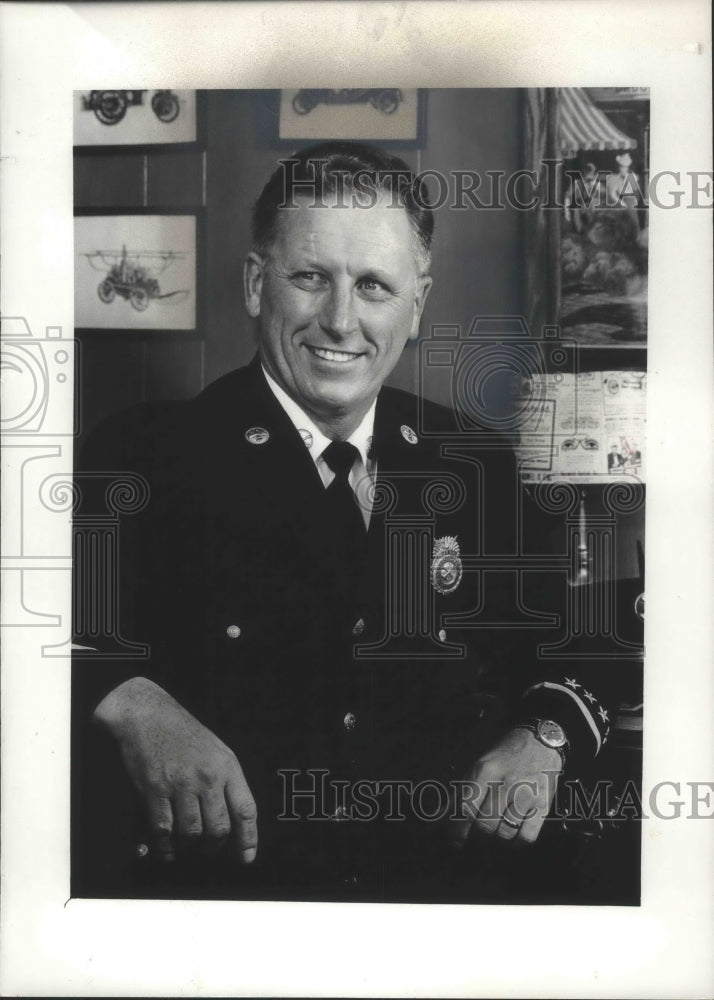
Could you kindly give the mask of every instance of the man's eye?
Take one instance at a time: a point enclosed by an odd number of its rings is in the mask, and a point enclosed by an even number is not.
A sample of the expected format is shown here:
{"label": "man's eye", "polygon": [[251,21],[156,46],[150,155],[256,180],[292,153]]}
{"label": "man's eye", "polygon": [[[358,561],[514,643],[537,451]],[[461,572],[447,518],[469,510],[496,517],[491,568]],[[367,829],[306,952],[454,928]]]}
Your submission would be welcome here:
{"label": "man's eye", "polygon": [[324,286],[325,279],[318,272],[310,271],[304,271],[298,272],[293,276],[293,281],[301,287],[311,289]]}
{"label": "man's eye", "polygon": [[375,279],[364,279],[361,283],[360,288],[367,294],[372,297],[386,297],[389,293],[387,288],[380,282]]}

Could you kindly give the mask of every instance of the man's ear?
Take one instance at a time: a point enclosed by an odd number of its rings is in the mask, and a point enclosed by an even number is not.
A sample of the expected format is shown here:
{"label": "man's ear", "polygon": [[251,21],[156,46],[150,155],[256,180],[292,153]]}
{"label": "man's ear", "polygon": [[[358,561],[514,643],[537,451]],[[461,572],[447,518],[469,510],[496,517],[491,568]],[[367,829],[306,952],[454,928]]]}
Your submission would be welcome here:
{"label": "man's ear", "polygon": [[248,314],[253,318],[259,316],[262,292],[262,286],[265,267],[265,259],[255,252],[250,252],[246,259],[243,274],[245,303]]}
{"label": "man's ear", "polygon": [[417,284],[414,302],[414,312],[412,324],[408,339],[417,339],[419,332],[419,326],[425,303],[434,280],[429,276],[421,276],[417,278]]}

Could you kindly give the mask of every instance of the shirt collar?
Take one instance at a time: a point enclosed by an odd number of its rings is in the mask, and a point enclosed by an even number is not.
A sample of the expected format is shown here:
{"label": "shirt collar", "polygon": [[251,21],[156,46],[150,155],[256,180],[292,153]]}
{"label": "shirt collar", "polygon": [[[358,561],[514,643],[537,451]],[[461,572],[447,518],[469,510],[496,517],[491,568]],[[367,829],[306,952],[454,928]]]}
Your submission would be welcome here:
{"label": "shirt collar", "polygon": [[[331,441],[314,423],[304,411],[270,375],[262,364],[263,373],[268,385],[282,407],[300,434],[312,458],[316,463]],[[347,440],[357,448],[365,468],[369,469],[369,452],[373,435],[376,403],[375,399],[360,424]]]}

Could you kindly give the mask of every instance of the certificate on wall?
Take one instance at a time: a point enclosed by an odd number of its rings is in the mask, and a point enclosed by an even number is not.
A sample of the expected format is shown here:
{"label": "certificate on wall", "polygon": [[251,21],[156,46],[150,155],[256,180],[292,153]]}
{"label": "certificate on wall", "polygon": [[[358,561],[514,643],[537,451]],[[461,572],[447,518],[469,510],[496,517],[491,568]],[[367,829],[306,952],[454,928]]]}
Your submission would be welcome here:
{"label": "certificate on wall", "polygon": [[524,414],[517,451],[524,481],[531,482],[546,480],[613,481],[631,477],[643,482],[645,478],[646,373],[631,371],[603,371],[601,372],[539,374],[524,383],[522,397]]}

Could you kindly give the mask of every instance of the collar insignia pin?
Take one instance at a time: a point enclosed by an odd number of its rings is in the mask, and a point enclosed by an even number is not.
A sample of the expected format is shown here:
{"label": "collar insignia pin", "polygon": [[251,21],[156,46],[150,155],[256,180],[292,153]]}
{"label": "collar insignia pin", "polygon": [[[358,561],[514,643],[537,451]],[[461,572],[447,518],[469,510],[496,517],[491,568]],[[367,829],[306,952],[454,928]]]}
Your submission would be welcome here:
{"label": "collar insignia pin", "polygon": [[313,444],[313,435],[306,429],[299,429],[299,433],[307,449],[310,450]]}
{"label": "collar insignia pin", "polygon": [[463,575],[463,568],[460,553],[460,547],[456,536],[445,536],[434,541],[431,568],[431,582],[436,591],[443,595],[449,594],[456,590],[460,583]]}
{"label": "collar insignia pin", "polygon": [[266,443],[270,437],[269,431],[261,427],[250,427],[245,433],[245,438],[248,443],[255,445],[261,445]]}
{"label": "collar insignia pin", "polygon": [[400,430],[403,437],[409,444],[415,445],[418,443],[418,439],[417,435],[413,429],[405,424],[401,426]]}

